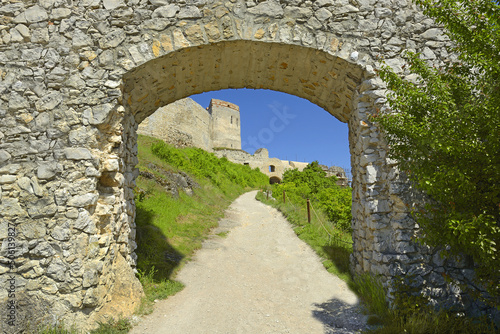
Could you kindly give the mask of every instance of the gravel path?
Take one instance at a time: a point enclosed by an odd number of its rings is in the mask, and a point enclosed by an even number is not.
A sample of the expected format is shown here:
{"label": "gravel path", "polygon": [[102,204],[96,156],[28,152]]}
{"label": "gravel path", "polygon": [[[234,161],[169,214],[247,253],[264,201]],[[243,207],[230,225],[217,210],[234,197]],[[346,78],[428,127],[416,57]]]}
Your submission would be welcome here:
{"label": "gravel path", "polygon": [[289,225],[278,211],[255,200],[256,190],[241,196],[231,204],[215,233],[230,231],[225,238],[214,235],[207,240],[191,262],[180,271],[176,278],[186,285],[183,291],[156,304],[154,313],[142,318],[130,333],[136,334],[143,333],[193,334],[236,333],[295,333],[299,334],[328,333],[357,333],[364,327],[365,319],[357,306],[358,300],[343,281],[327,272],[316,254],[305,243],[298,239]]}

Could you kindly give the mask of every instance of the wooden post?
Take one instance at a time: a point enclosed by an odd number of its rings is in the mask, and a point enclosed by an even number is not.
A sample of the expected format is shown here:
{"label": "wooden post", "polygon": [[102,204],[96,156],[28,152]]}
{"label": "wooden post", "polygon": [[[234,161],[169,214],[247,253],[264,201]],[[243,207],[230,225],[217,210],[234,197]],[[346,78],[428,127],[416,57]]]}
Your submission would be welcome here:
{"label": "wooden post", "polygon": [[311,223],[311,219],[310,206],[310,201],[311,200],[307,199],[307,211],[308,219],[308,223]]}
{"label": "wooden post", "polygon": [[269,190],[266,191],[267,195],[267,200],[269,200]]}
{"label": "wooden post", "polygon": [[286,203],[285,190],[283,190],[283,202]]}

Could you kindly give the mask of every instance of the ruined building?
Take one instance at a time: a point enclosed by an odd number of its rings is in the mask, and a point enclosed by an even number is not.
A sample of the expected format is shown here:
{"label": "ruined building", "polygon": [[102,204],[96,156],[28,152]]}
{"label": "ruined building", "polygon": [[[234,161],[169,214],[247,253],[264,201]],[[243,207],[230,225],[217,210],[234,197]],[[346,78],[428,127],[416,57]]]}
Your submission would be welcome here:
{"label": "ruined building", "polygon": [[[186,98],[177,101],[160,109],[146,119],[139,125],[138,133],[161,139],[168,143],[177,147],[198,147],[213,153],[219,157],[224,157],[233,162],[247,165],[252,168],[258,168],[270,178],[270,183],[278,183],[282,181],[283,174],[286,170],[298,168],[301,172],[309,163],[283,160],[276,158],[270,158],[268,150],[264,148],[258,149],[253,155],[241,150],[241,132],[239,107],[233,103],[212,99],[209,106],[206,110],[190,98]],[[333,167],[321,166],[328,176],[335,175],[338,179],[338,185],[348,186],[347,178],[344,170],[340,167],[332,166]]]}

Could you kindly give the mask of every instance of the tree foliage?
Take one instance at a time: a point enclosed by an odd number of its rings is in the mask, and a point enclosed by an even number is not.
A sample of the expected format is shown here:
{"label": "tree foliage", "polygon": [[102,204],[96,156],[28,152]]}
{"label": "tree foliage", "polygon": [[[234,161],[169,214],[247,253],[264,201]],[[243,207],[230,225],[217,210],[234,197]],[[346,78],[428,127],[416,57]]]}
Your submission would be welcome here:
{"label": "tree foliage", "polygon": [[351,221],[352,217],[351,213],[352,191],[350,187],[341,187],[336,184],[337,178],[334,176],[327,177],[326,172],[322,170],[316,160],[300,171],[298,169],[288,170],[283,174],[283,179],[282,184],[275,186],[277,191],[275,193],[280,194],[282,190],[286,191],[289,198],[295,203],[299,203],[308,198],[312,201],[314,205],[325,212],[329,220],[333,222],[339,229],[351,231]]}
{"label": "tree foliage", "polygon": [[448,52],[458,57],[441,67],[430,67],[417,54],[406,53],[405,57],[409,66],[406,71],[417,75],[417,82],[407,81],[386,67],[379,73],[390,89],[389,103],[392,110],[382,112],[374,116],[374,120],[382,125],[390,148],[390,156],[398,161],[400,169],[408,175],[414,187],[427,196],[425,201],[414,204],[413,213],[421,228],[423,241],[433,246],[448,245],[452,254],[465,253],[472,256],[477,267],[477,277],[497,301],[500,295],[500,262],[498,251],[500,240],[500,6],[489,0],[469,0],[465,1],[445,0],[416,0],[425,13],[444,27],[455,47]]}

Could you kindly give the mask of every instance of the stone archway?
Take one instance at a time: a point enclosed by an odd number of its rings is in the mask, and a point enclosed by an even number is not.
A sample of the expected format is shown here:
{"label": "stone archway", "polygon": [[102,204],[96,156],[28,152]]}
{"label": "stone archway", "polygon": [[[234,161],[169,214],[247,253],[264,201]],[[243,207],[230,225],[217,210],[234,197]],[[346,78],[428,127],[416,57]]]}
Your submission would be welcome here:
{"label": "stone archway", "polygon": [[275,176],[271,177],[270,176],[270,180],[269,183],[272,184],[281,183],[281,179],[279,177]]}
{"label": "stone archway", "polygon": [[446,285],[438,279],[430,256],[409,242],[415,228],[403,205],[397,172],[386,158],[386,150],[377,128],[370,123],[369,115],[385,104],[383,85],[375,76],[378,55],[384,56],[388,64],[400,72],[400,51],[406,47],[421,52],[433,62],[447,55],[441,33],[408,2],[400,0],[382,2],[360,1],[355,5],[333,0],[309,1],[298,0],[230,1],[224,3],[205,0],[171,1],[160,0],[140,1],[113,0],[41,1],[37,3],[15,2],[0,5],[2,20],[0,54],[0,193],[1,285],[14,276],[15,297],[0,291],[1,304],[17,303],[14,324],[22,326],[25,320],[73,323],[92,323],[107,314],[129,313],[138,301],[140,287],[133,274],[135,241],[133,187],[137,173],[136,125],[159,107],[199,92],[228,88],[263,88],[277,90],[308,99],[349,125],[349,136],[352,159],[354,252],[351,265],[356,273],[367,271],[389,277],[411,271],[424,280],[433,275],[440,294],[447,296]]}

